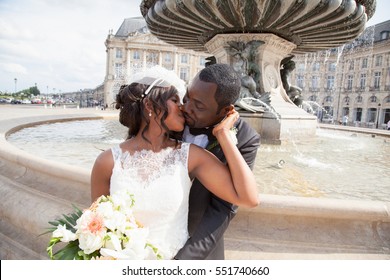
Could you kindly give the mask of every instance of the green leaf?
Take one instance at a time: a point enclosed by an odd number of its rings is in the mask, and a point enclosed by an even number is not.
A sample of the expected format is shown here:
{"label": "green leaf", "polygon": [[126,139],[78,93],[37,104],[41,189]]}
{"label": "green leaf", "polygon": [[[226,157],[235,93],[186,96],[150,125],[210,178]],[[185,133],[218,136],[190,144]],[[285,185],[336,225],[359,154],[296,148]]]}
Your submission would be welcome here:
{"label": "green leaf", "polygon": [[78,241],[70,241],[66,246],[59,250],[54,254],[52,259],[57,260],[68,260],[81,259],[78,254],[80,250]]}

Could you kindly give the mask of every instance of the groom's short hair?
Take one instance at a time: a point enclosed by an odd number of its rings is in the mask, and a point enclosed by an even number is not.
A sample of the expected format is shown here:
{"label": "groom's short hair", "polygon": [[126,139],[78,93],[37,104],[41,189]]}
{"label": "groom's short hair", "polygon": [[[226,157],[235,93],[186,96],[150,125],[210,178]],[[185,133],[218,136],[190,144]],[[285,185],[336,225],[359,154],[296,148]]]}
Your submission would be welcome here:
{"label": "groom's short hair", "polygon": [[219,105],[219,109],[234,104],[239,97],[240,93],[241,83],[240,77],[230,65],[226,64],[213,64],[208,66],[201,70],[198,77],[202,81],[216,84],[217,88],[215,94],[215,99]]}

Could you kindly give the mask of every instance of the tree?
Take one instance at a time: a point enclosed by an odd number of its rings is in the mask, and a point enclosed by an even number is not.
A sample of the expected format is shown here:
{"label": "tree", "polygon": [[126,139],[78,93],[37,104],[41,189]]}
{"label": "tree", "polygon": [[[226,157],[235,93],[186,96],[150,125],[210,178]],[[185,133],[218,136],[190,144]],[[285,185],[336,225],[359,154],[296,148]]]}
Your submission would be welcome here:
{"label": "tree", "polygon": [[35,87],[30,87],[29,89],[29,93],[32,95],[36,96],[40,95],[40,90],[36,87],[38,86],[33,86]]}

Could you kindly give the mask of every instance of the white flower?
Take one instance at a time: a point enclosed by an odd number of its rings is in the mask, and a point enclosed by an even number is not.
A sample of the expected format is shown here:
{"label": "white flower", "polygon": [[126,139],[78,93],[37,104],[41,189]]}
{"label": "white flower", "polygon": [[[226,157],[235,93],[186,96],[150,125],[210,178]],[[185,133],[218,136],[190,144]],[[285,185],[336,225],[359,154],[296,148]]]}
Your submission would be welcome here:
{"label": "white flower", "polygon": [[238,141],[236,136],[237,132],[237,128],[236,127],[232,127],[229,132],[230,136],[230,137],[236,146],[238,143]]}
{"label": "white flower", "polygon": [[102,202],[97,205],[96,212],[97,213],[103,216],[104,218],[109,219],[114,213],[114,211],[112,203],[109,201],[105,201],[107,202]]}
{"label": "white flower", "polygon": [[[148,229],[138,224],[133,212],[134,200],[133,195],[126,191],[117,193],[112,196],[102,196],[95,201],[90,207],[83,212],[79,210],[73,214],[65,217],[76,229],[75,233],[66,229],[66,224],[62,224],[60,219],[58,227],[53,229],[52,238],[47,249],[48,254],[52,260],[57,257],[67,259],[105,259],[129,259],[140,260],[151,257],[159,259],[161,258],[157,248],[146,240],[149,233]],[[77,241],[79,249],[75,255],[73,251],[65,249],[61,254],[53,253],[53,246],[60,242],[69,242],[72,241]],[[83,254],[79,253],[83,250]]]}
{"label": "white flower", "polygon": [[115,208],[115,209],[119,209],[119,211],[124,212],[130,212],[132,215],[132,211],[131,208],[132,208],[134,204],[134,200],[132,195],[127,191],[120,191],[115,193],[111,196],[111,200]]}
{"label": "white flower", "polygon": [[147,242],[147,237],[150,231],[146,228],[134,228],[136,229],[127,230],[126,233],[127,238],[128,236],[128,241],[124,243],[125,249],[130,250],[130,249],[134,251],[139,254],[140,254],[144,251],[145,245]]}
{"label": "white flower", "polygon": [[85,254],[90,254],[101,248],[104,244],[104,234],[98,234],[84,233],[79,235],[79,248],[83,250]]}
{"label": "white flower", "polygon": [[103,248],[100,250],[100,254],[104,257],[110,257],[117,260],[141,260],[145,259],[146,254],[146,250],[145,250],[139,254],[138,254],[134,251],[130,249],[126,249],[119,251],[114,250],[105,248]]}
{"label": "white flower", "polygon": [[117,251],[121,251],[122,250],[121,237],[123,236],[113,233],[115,232],[108,232],[107,235],[109,237],[107,241],[105,242],[104,247],[105,248]]}
{"label": "white flower", "polygon": [[150,251],[151,250],[144,248],[147,243],[147,238],[149,231],[145,228],[135,228],[137,229],[126,230],[126,236],[128,237],[128,241],[124,242],[124,249],[113,248],[105,247],[100,250],[101,255],[105,257],[111,257],[115,259],[141,260],[146,258]]}
{"label": "white flower", "polygon": [[62,225],[61,225],[62,224],[58,225],[56,230],[53,232],[52,237],[59,238],[61,237],[60,241],[63,242],[68,242],[76,240],[77,238],[76,234],[71,231],[66,229],[66,224]]}
{"label": "white flower", "polygon": [[120,212],[114,212],[110,219],[105,220],[104,224],[109,230],[114,231],[118,230],[120,232],[124,232],[126,227],[126,219],[127,221],[126,215]]}

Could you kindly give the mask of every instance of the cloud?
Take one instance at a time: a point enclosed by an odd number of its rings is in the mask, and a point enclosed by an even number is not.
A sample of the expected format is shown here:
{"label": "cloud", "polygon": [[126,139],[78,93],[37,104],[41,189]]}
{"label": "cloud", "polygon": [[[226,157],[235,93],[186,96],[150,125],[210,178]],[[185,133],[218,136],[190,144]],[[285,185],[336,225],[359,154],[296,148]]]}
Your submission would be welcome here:
{"label": "cloud", "polygon": [[27,74],[27,69],[21,65],[20,64],[12,63],[0,63],[0,68],[1,70],[9,73],[22,74]]}
{"label": "cloud", "polygon": [[2,63],[0,69],[0,91],[14,92],[14,75],[19,73],[18,82],[18,89],[27,88],[37,83],[40,90],[46,92],[46,87],[61,89],[62,92],[79,90],[81,88],[93,88],[99,85],[104,81],[106,61],[106,51],[104,43],[108,33],[109,29],[117,30],[125,18],[136,16],[140,16],[139,7],[140,0],[118,0],[114,1],[102,0],[0,0],[0,59]]}

